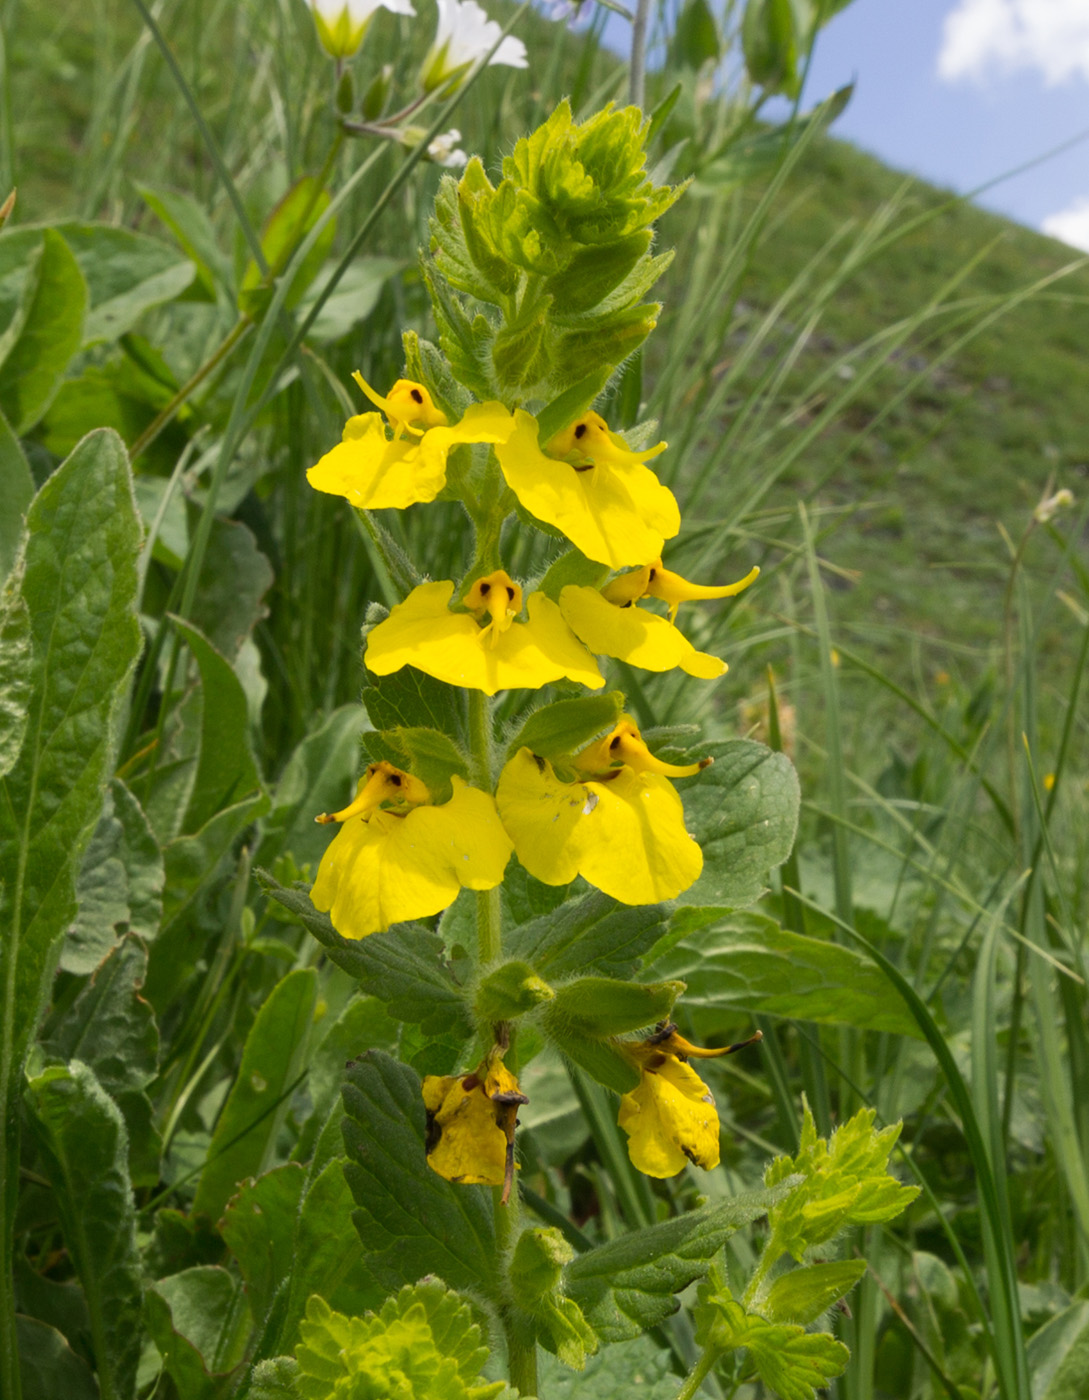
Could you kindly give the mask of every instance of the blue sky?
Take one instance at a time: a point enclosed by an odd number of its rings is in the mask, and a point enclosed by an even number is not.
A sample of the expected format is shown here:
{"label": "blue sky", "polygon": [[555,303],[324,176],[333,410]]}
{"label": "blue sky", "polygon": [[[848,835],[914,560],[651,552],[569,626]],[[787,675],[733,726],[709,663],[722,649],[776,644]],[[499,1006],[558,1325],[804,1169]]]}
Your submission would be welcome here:
{"label": "blue sky", "polygon": [[991,187],[979,196],[981,204],[1089,248],[1089,0],[855,0],[821,34],[806,93],[807,103],[854,79],[857,85],[853,99],[834,131],[899,168],[961,193],[970,192],[1083,132],[1086,138],[1063,153]]}

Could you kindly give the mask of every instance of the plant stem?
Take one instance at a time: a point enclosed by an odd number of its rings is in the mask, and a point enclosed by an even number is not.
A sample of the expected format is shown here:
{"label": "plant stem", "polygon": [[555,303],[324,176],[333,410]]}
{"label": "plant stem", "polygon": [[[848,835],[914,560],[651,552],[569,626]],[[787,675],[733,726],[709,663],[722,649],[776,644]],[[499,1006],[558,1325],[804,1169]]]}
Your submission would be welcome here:
{"label": "plant stem", "polygon": [[632,27],[632,34],[629,87],[629,100],[632,105],[642,108],[644,104],[645,92],[646,40],[650,6],[650,0],[638,0]]}
{"label": "plant stem", "polygon": [[[474,785],[489,793],[493,789],[492,772],[492,722],[488,697],[478,690],[470,690],[468,695],[471,760],[471,779]],[[479,964],[482,968],[498,960],[501,954],[501,915],[500,888],[496,887],[476,893]]]}
{"label": "plant stem", "polygon": [[699,1390],[703,1381],[710,1372],[721,1354],[712,1348],[707,1348],[694,1369],[685,1381],[675,1400],[692,1400]]}

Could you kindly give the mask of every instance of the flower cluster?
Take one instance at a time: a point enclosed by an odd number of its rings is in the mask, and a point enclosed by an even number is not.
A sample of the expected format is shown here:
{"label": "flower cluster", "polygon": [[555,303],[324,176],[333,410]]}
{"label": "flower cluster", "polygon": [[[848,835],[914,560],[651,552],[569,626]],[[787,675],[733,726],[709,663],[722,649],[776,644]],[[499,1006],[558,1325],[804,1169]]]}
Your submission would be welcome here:
{"label": "flower cluster", "polygon": [[[438,21],[436,35],[421,68],[421,83],[425,93],[453,90],[474,62],[488,53],[500,38],[501,26],[489,18],[475,0],[438,0]],[[328,54],[339,62],[352,57],[361,47],[371,22],[380,7],[395,14],[415,17],[416,12],[410,0],[310,0],[319,40]],[[508,36],[499,43],[489,63],[524,68],[528,61],[523,41]]]}
{"label": "flower cluster", "polygon": [[[365,632],[364,665],[376,685],[443,685],[445,728],[380,732],[353,802],[321,820],[341,825],[321,863],[310,897],[343,937],[357,939],[445,911],[466,888],[485,898],[503,882],[512,856],[535,881],[562,888],[580,879],[623,905],[674,900],[701,878],[704,852],[688,830],[679,780],[696,779],[712,759],[674,763],[653,751],[615,693],[601,699],[610,660],[653,672],[679,671],[709,681],[727,670],[721,658],[697,649],[677,623],[681,605],[736,596],[759,572],[722,585],[694,584],[663,564],[663,553],[682,528],[678,502],[652,466],[668,444],[616,432],[591,405],[598,390],[581,383],[554,393],[564,340],[554,337],[550,367],[519,372],[522,383],[549,383],[553,397],[532,413],[533,395],[504,395],[504,375],[463,374],[456,349],[445,362],[406,338],[407,372],[384,395],[355,375],[368,406],[308,473],[310,485],[365,512],[408,509],[459,499],[476,529],[476,552],[463,577],[419,581],[384,615],[372,612]],[[546,321],[577,283],[585,324],[597,297],[640,327],[656,310],[638,301],[658,270],[647,225],[676,195],[650,185],[643,170],[645,125],[610,109],[578,127],[564,108],[517,148],[497,189],[471,165],[457,188],[461,245],[440,220],[429,285],[448,316],[461,315],[440,280],[469,291],[481,278],[505,316],[539,304]],[[492,1047],[472,1071],[425,1078],[429,1163],[449,1180],[511,1188],[518,1104],[526,1102],[504,1060],[512,1045],[510,1022],[554,990],[534,975],[525,985],[476,1006]],[[701,1053],[663,1023],[647,1040],[623,1036],[659,1018],[682,984],[662,984],[672,995],[648,1015],[598,1035],[632,1087],[623,1097],[620,1117],[636,1167],[654,1176],[671,1175],[691,1162],[707,1168],[718,1162],[718,1126],[711,1095],[687,1062]],[[537,705],[516,735],[492,732],[491,697],[556,685],[565,699]],[[440,1],[440,28],[425,85],[453,82],[468,59],[449,23],[458,0]],[[562,560],[535,578],[519,578],[509,566],[529,530],[568,541]],[[482,937],[480,974],[485,980],[500,950]],[[493,356],[506,333],[492,318],[487,343]],[[439,198],[453,219],[449,177]],[[507,303],[506,285],[523,289]]]}

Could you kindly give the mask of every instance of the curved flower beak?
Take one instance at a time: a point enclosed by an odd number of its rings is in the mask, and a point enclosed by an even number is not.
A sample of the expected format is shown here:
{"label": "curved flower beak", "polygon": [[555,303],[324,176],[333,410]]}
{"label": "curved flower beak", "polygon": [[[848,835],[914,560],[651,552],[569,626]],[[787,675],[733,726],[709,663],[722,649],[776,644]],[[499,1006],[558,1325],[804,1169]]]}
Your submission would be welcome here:
{"label": "curved flower beak", "polygon": [[459,1184],[503,1185],[502,1204],[508,1201],[514,1174],[514,1137],[519,1107],[529,1101],[495,1052],[473,1073],[462,1076],[425,1076],[422,1089],[427,1118],[427,1160],[431,1168],[446,1179]]}
{"label": "curved flower beak", "polygon": [[617,1123],[628,1135],[630,1160],[642,1173],[659,1178],[673,1176],[690,1162],[707,1170],[717,1166],[720,1160],[718,1119],[712,1093],[687,1062],[689,1057],[711,1058],[730,1054],[763,1038],[761,1031],[744,1042],[714,1050],[703,1050],[680,1037],[674,1025],[666,1025],[642,1042],[618,1043],[618,1048],[641,1070],[640,1086],[622,1097]]}
{"label": "curved flower beak", "polygon": [[[334,927],[344,938],[359,939],[397,923],[434,915],[449,906],[462,888],[485,890],[499,885],[514,845],[501,824],[492,795],[466,785],[458,775],[451,777],[453,792],[449,801],[437,806],[417,795],[427,791],[422,783],[388,764],[376,764],[369,772],[354,803],[328,820],[340,820],[342,826],[323,856],[310,897],[317,910],[330,913]],[[410,793],[409,800],[393,808],[380,805],[390,800],[389,793]]]}
{"label": "curved flower beak", "polygon": [[694,883],[701,873],[703,860],[699,845],[687,834],[681,800],[668,779],[652,771],[637,772],[627,765],[584,781],[566,782],[558,778],[550,763],[524,747],[504,767],[495,795],[500,815],[522,865],[536,878],[553,885],[567,884],[578,875],[623,904],[643,904],[673,898]]}
{"label": "curved flower beak", "polygon": [[[449,611],[454,585],[449,581],[421,584],[368,634],[365,665],[377,675],[388,675],[408,664],[449,684],[481,690],[491,696],[504,689],[537,688],[564,677],[594,689],[605,684],[595,662],[564,621],[558,606],[539,591],[530,595],[527,606],[528,618],[524,624],[511,615],[521,591],[502,570],[476,582],[465,599],[478,615]],[[486,613],[493,619],[483,627],[477,617]]]}
{"label": "curved flower beak", "polygon": [[366,821],[381,805],[405,806],[429,803],[432,799],[429,790],[419,779],[383,760],[369,766],[363,778],[359,782],[354,800],[345,808],[333,814],[321,813],[314,818],[318,824],[341,823],[356,815]]}
{"label": "curved flower beak", "polygon": [[678,607],[681,602],[718,599],[735,596],[750,586],[761,572],[756,565],[741,579],[731,584],[719,586],[707,586],[695,584],[664,568],[659,557],[650,565],[612,580],[601,592],[609,602],[625,607],[647,596],[663,600],[670,605],[670,621],[675,622]]}
{"label": "curved flower beak", "polygon": [[398,379],[385,397],[378,394],[356,371],[352,377],[369,400],[385,414],[397,438],[407,431],[419,436],[427,428],[447,425],[448,418],[434,403],[429,391],[423,384],[405,379]]}
{"label": "curved flower beak", "polygon": [[601,774],[624,764],[635,773],[651,773],[669,777],[690,777],[714,762],[710,757],[689,765],[672,765],[657,759],[642,740],[639,731],[631,720],[624,717],[609,734],[582,750],[573,760],[574,766],[583,772]]}
{"label": "curved flower beak", "polygon": [[513,434],[495,449],[506,481],[529,513],[561,530],[589,558],[613,568],[647,564],[659,558],[664,540],[678,534],[681,516],[675,498],[644,463],[666,448],[664,442],[645,452],[633,452],[619,436],[610,432],[599,414],[589,413],[551,440],[544,452],[539,445],[537,419],[518,409]]}

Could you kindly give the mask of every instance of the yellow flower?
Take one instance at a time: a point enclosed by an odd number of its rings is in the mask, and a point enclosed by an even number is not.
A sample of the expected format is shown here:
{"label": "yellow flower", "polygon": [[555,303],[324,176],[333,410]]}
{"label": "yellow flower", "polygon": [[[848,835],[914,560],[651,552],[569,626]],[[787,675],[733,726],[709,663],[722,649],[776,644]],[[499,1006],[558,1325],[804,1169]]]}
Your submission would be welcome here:
{"label": "yellow flower", "polygon": [[514,1169],[514,1134],[519,1106],[529,1102],[520,1091],[517,1080],[505,1067],[501,1057],[494,1051],[473,1073],[462,1076],[425,1076],[422,1088],[427,1117],[427,1160],[431,1168],[446,1179],[459,1184],[503,1185],[503,1204],[509,1199]]}
{"label": "yellow flower", "polygon": [[492,795],[467,786],[459,776],[452,776],[453,797],[442,805],[433,805],[430,792],[420,780],[384,762],[373,764],[361,780],[354,801],[342,811],[316,818],[320,822],[340,822],[342,827],[323,856],[311,894],[312,903],[322,912],[330,912],[335,929],[345,938],[358,939],[401,922],[436,914],[451,904],[461,889],[488,890],[500,883],[513,846],[500,822]]}
{"label": "yellow flower", "polygon": [[658,1179],[673,1176],[689,1162],[708,1170],[718,1165],[720,1159],[718,1118],[712,1093],[686,1061],[691,1057],[710,1058],[729,1054],[762,1038],[760,1031],[748,1041],[714,1050],[700,1049],[683,1039],[672,1024],[665,1024],[646,1040],[633,1043],[617,1042],[618,1048],[641,1070],[640,1086],[622,1097],[618,1119],[619,1126],[628,1134],[629,1156],[635,1168]]}
{"label": "yellow flower", "polygon": [[[661,559],[618,577],[601,590],[584,586],[568,586],[561,591],[560,607],[565,620],[592,652],[612,656],[650,671],[664,671],[679,667],[692,676],[709,679],[722,675],[728,668],[720,658],[696,650],[674,624],[681,601],[721,598],[737,595],[754,581],[760,570],[754,567],[744,578],[732,584],[715,587],[697,586],[661,566]],[[670,604],[670,620],[634,606],[644,596],[662,599]]]}
{"label": "yellow flower", "polygon": [[517,410],[513,435],[495,448],[505,479],[524,507],[537,518],[559,529],[589,558],[614,568],[647,564],[659,558],[664,540],[679,533],[680,515],[675,497],[644,463],[665,449],[665,442],[643,452],[633,452],[618,434],[610,432],[602,417],[591,410],[549,442],[542,453],[538,440],[538,424],[530,414]]}
{"label": "yellow flower", "polygon": [[623,719],[612,732],[572,759],[573,767],[589,776],[583,781],[562,781],[548,761],[524,747],[505,765],[496,794],[499,811],[522,865],[536,878],[554,886],[569,883],[577,875],[624,904],[643,904],[673,898],[694,883],[702,869],[702,853],[698,844],[687,834],[681,800],[668,778],[696,774],[709,760],[681,768],[661,762],[650,753],[632,722]]}
{"label": "yellow flower", "polygon": [[472,404],[458,424],[448,426],[446,416],[434,403],[425,386],[407,379],[397,380],[387,397],[379,396],[357,373],[354,377],[366,396],[383,412],[394,435],[390,439],[381,415],[367,412],[347,420],[342,441],[309,470],[306,477],[314,489],[343,497],[362,509],[406,508],[415,503],[432,501],[445,486],[447,458],[452,447],[465,443],[499,443],[514,431],[514,419],[499,403]]}
{"label": "yellow flower", "polygon": [[448,606],[455,587],[449,580],[420,585],[368,634],[365,664],[373,673],[386,676],[408,664],[448,684],[481,690],[490,695],[508,688],[537,688],[565,677],[594,689],[605,683],[594,661],[564,622],[558,606],[540,591],[529,595],[526,623],[515,620],[522,609],[522,589],[501,569],[475,582],[463,601],[469,612],[451,612]]}

